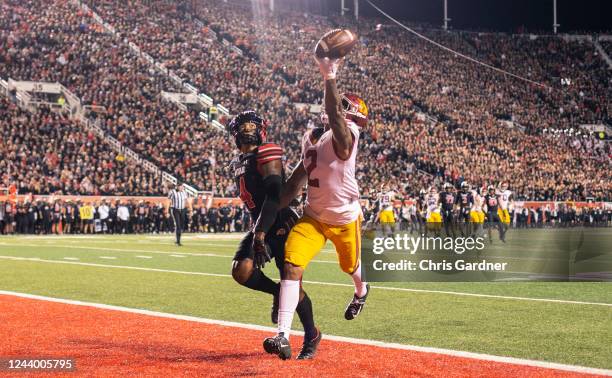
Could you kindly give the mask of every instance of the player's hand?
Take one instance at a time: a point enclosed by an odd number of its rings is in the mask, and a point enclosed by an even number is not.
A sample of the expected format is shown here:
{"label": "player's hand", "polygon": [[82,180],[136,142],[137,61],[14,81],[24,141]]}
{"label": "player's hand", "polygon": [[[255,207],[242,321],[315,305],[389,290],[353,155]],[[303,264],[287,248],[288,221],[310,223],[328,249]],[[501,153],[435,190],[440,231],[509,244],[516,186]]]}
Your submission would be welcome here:
{"label": "player's hand", "polygon": [[261,232],[257,232],[253,238],[253,242],[252,246],[254,251],[254,255],[253,259],[255,268],[263,269],[266,263],[271,261],[271,255],[270,257],[269,246],[265,242],[265,233]]}
{"label": "player's hand", "polygon": [[320,71],[323,76],[325,80],[334,79],[335,80],[338,68],[342,62],[344,58],[338,59],[331,59],[326,57],[324,58],[315,58],[319,66]]}

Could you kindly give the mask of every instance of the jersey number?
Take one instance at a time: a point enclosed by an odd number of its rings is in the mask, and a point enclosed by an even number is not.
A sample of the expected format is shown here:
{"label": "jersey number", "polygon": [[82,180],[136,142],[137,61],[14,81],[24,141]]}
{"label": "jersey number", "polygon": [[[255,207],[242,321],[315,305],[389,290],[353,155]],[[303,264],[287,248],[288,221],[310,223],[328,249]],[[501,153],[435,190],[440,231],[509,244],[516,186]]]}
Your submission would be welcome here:
{"label": "jersey number", "polygon": [[310,179],[311,173],[316,167],[317,165],[317,151],[313,149],[314,150],[309,150],[306,152],[305,157],[310,159],[310,162],[306,169],[309,178],[308,181],[308,185],[311,186],[315,187],[319,187],[319,180],[317,179]]}
{"label": "jersey number", "polygon": [[251,194],[246,187],[244,176],[240,176],[240,197],[242,201],[246,204],[249,209],[253,209],[255,206],[255,204],[252,198]]}

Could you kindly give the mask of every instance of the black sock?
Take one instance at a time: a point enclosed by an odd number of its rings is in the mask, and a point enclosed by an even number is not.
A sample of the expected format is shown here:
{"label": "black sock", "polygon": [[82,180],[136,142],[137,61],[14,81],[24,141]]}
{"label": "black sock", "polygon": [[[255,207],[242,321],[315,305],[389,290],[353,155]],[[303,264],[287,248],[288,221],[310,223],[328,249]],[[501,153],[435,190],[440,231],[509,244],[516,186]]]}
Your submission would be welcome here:
{"label": "black sock", "polygon": [[305,340],[310,340],[314,339],[317,335],[317,331],[315,327],[314,320],[312,305],[311,300],[305,292],[304,297],[298,304],[296,311],[304,328],[305,334]]}
{"label": "black sock", "polygon": [[259,269],[254,269],[251,275],[243,285],[251,289],[255,290],[260,291],[274,295],[278,295],[280,289],[280,285],[272,280],[268,277]]}

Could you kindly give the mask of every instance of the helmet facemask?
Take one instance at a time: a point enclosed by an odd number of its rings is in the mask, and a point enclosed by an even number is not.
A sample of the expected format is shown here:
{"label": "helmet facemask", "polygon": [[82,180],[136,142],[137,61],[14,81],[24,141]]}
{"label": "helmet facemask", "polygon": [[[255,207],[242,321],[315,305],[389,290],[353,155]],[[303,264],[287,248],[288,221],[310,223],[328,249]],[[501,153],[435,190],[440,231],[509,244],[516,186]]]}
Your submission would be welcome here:
{"label": "helmet facemask", "polygon": [[236,145],[239,149],[243,145],[260,145],[265,142],[267,134],[266,130],[267,128],[267,122],[253,111],[246,111],[239,114],[232,119],[228,125],[228,130],[235,140]]}
{"label": "helmet facemask", "polygon": [[[356,95],[349,93],[341,95],[341,104],[344,117],[351,120],[361,128],[366,128],[368,121],[368,107],[362,99]],[[324,125],[329,125],[329,120],[327,114],[323,105],[321,115],[321,120]]]}

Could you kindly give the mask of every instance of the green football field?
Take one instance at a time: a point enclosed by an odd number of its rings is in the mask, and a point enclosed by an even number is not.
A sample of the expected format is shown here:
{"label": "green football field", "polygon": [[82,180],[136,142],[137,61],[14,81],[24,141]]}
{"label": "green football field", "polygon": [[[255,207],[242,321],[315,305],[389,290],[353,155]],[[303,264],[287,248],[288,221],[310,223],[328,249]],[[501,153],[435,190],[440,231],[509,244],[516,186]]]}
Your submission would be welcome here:
{"label": "green football field", "polygon": [[[325,334],[523,358],[608,369],[612,368],[612,283],[536,283],[516,282],[494,283],[373,283],[367,307],[357,320],[349,322],[343,319],[344,308],[352,295],[352,280],[339,269],[332,246],[328,244],[307,269],[303,284],[313,302],[316,321]],[[272,297],[238,286],[230,276],[231,261],[240,235],[189,235],[184,237],[184,247],[174,247],[172,236],[133,235],[128,236],[0,236],[0,290],[71,299],[215,319],[271,326],[269,311]],[[523,231],[522,238],[537,237],[541,230]],[[265,268],[270,277],[279,278],[272,263]]]}

